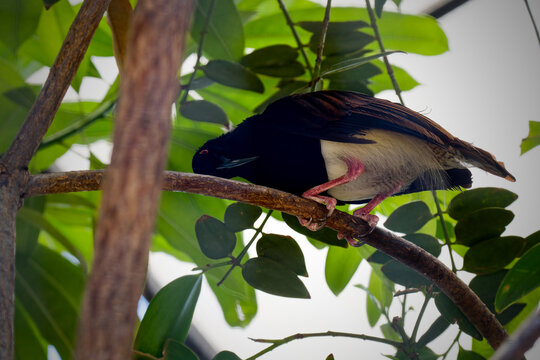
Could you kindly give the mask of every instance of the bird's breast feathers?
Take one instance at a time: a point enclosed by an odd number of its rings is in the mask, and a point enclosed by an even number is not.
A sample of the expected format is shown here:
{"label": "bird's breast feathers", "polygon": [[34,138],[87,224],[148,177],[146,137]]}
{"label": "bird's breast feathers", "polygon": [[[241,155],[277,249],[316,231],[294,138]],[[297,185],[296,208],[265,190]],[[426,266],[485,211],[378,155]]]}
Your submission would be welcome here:
{"label": "bird's breast feathers", "polygon": [[364,166],[364,173],[356,179],[348,183],[334,187],[327,192],[338,200],[350,201],[370,199],[379,194],[394,189],[400,185],[404,188],[428,169],[432,169],[432,176],[426,177],[426,181],[432,182],[426,186],[436,186],[446,181],[440,176],[442,167],[433,151],[433,145],[415,137],[378,129],[370,129],[363,137],[374,142],[367,144],[355,144],[321,140],[321,151],[324,159],[329,180],[333,180],[347,173],[347,166],[345,159],[356,159],[361,161]]}

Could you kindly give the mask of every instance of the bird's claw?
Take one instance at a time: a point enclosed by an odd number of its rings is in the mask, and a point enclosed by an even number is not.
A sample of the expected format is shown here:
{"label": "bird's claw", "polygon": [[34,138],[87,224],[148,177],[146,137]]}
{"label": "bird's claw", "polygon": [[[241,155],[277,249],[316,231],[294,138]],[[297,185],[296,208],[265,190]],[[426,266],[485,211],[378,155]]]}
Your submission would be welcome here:
{"label": "bird's claw", "polygon": [[317,222],[318,221],[313,221],[313,218],[305,219],[306,218],[297,217],[299,221],[300,224],[305,227],[311,231],[318,231],[323,228],[326,224],[326,220],[321,221]]}

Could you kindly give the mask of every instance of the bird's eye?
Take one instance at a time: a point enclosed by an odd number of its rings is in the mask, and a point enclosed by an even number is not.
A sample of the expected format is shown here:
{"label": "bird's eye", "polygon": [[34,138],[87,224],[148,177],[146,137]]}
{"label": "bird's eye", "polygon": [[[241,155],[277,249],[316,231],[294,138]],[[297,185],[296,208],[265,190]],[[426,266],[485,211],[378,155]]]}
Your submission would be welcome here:
{"label": "bird's eye", "polygon": [[199,152],[200,155],[204,155],[208,153],[209,151],[206,149],[204,149]]}

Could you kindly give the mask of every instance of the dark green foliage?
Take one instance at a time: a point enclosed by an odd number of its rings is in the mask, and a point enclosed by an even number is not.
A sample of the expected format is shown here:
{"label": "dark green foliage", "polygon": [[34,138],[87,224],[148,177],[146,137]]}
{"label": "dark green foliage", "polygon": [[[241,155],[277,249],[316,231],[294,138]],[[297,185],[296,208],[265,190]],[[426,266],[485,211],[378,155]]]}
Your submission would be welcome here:
{"label": "dark green foliage", "polygon": [[456,305],[443,293],[438,293],[435,297],[435,303],[439,311],[444,318],[450,323],[457,323],[460,329],[461,330],[476,339],[481,340],[482,336],[470,322]]}
{"label": "dark green foliage", "polygon": [[219,353],[212,359],[215,360],[241,360],[237,355],[232,352],[228,351],[223,351]]}
{"label": "dark green foliage", "polygon": [[194,101],[190,101],[183,103],[180,107],[180,114],[185,117],[192,120],[197,121],[220,124],[223,125],[228,125],[228,120],[227,116],[223,110],[218,106],[208,101],[204,100],[196,100]]}
{"label": "dark green foliage", "polygon": [[428,221],[433,217],[427,205],[421,201],[416,201],[404,205],[394,211],[386,221],[384,224],[385,227],[391,230],[408,234],[413,233],[418,230]]}
{"label": "dark green foliage", "polygon": [[166,342],[163,353],[164,357],[162,358],[165,360],[198,360],[198,358],[194,352],[182,343],[171,339]]}
{"label": "dark green foliage", "polygon": [[202,68],[203,72],[212,80],[223,85],[235,88],[252,91],[259,93],[264,93],[264,86],[260,79],[250,70],[237,63],[225,60],[212,60]]}
{"label": "dark green foliage", "polygon": [[255,222],[260,216],[262,212],[261,208],[252,205],[241,203],[235,203],[228,206],[225,212],[224,219],[225,225],[229,230],[234,232],[238,232],[243,230],[252,228]]}
{"label": "dark green foliage", "polygon": [[489,208],[505,208],[515,201],[518,198],[516,194],[508,190],[500,188],[477,188],[462,193],[453,198],[448,207],[448,214],[455,219],[460,220],[464,219],[472,213],[480,209]]}
{"label": "dark green foliage", "polygon": [[273,234],[264,234],[258,241],[256,246],[257,254],[260,257],[271,259],[281,264],[298,275],[303,276],[308,276],[302,251],[294,239],[288,236]]}
{"label": "dark green foliage", "polygon": [[525,240],[523,238],[515,236],[507,236],[486,240],[471,247],[464,256],[464,270],[475,273],[481,274],[493,272],[501,269],[509,263],[520,254],[525,244]]}
{"label": "dark green foliage", "polygon": [[439,316],[431,325],[425,333],[419,338],[418,342],[418,346],[425,346],[433,340],[437,338],[450,326],[450,322],[443,316]]}
{"label": "dark green foliage", "polygon": [[208,257],[212,259],[218,259],[223,258],[231,254],[236,245],[236,238],[235,234],[227,229],[224,223],[216,219],[206,215],[204,215],[195,223],[195,230],[197,235],[197,239],[202,252]]}
{"label": "dark green foliage", "polygon": [[381,270],[390,280],[396,283],[404,286],[408,288],[418,288],[429,285],[432,283],[423,276],[414,270],[399,262],[395,260],[391,260],[384,265]]}
{"label": "dark green foliage", "polygon": [[488,207],[490,208],[479,209],[468,214],[458,222],[455,228],[456,242],[463,245],[472,246],[484,240],[496,237],[503,233],[506,227],[512,220],[514,216],[512,212],[501,208],[493,207]]}

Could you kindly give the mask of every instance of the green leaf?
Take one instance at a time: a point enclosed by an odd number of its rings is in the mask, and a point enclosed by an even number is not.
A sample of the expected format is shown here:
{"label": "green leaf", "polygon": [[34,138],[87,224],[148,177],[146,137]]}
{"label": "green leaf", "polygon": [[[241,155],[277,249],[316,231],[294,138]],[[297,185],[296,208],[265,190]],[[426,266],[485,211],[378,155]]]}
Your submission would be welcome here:
{"label": "green leaf", "polygon": [[31,359],[34,360],[47,360],[47,351],[43,343],[44,343],[32,320],[18,300],[16,298],[15,303],[14,330],[15,336],[15,355],[14,359],[19,360]]}
{"label": "green leaf", "polygon": [[540,230],[526,237],[525,240],[526,244],[520,255],[521,256],[531,248],[537,244],[540,243]]}
{"label": "green leaf", "polygon": [[[241,19],[236,8],[233,0],[221,0],[215,1],[215,5],[204,43],[204,53],[213,58],[217,58],[229,60],[237,60],[243,55],[244,47],[244,32]],[[212,0],[199,0],[195,12],[191,34],[195,42],[199,42],[209,8]]]}
{"label": "green leaf", "polygon": [[536,121],[529,121],[529,133],[526,138],[522,139],[521,146],[521,155],[522,155],[540,144],[540,122]]}
{"label": "green leaf", "polygon": [[540,262],[540,245],[535,245],[520,258],[509,271],[504,278],[501,283],[498,290],[495,301],[495,306],[498,311],[500,311],[540,286],[540,268],[538,265]]}
{"label": "green leaf", "polygon": [[230,87],[262,93],[264,92],[264,85],[255,73],[240,64],[225,60],[212,60],[202,68],[203,71],[208,77],[216,82]]}
{"label": "green leaf", "polygon": [[199,360],[195,353],[185,345],[183,343],[170,339],[168,339],[165,346],[163,353],[163,360]]}
{"label": "green leaf", "polygon": [[39,88],[28,86],[23,86],[21,87],[13,88],[3,93],[4,96],[22,107],[30,109],[34,102],[36,98],[36,92],[39,91]]}
{"label": "green leaf", "polygon": [[440,336],[449,326],[450,324],[443,316],[439,316],[431,325],[425,333],[419,338],[418,342],[418,346],[424,346]]}
{"label": "green leaf", "polygon": [[474,338],[480,340],[482,339],[482,336],[470,322],[457,306],[442,292],[435,296],[435,302],[436,306],[443,317],[450,323],[457,323],[460,329]]}
{"label": "green leaf", "polygon": [[212,359],[215,360],[241,360],[235,353],[228,351],[221,351]]}
{"label": "green leaf", "polygon": [[414,270],[403,264],[395,260],[391,260],[384,265],[381,269],[384,274],[392,281],[396,283],[404,286],[408,288],[420,288],[428,285],[432,283],[423,276]]}
{"label": "green leaf", "polygon": [[375,0],[375,12],[377,16],[377,17],[381,18],[383,10],[384,5],[386,1],[387,0]]}
{"label": "green leaf", "polygon": [[[171,282],[161,289],[154,297],[150,303],[138,330],[134,345],[135,350],[158,357],[164,352],[164,347],[168,339],[174,339],[175,341],[182,342],[186,339],[193,315],[199,296],[201,287],[202,277],[198,275],[190,275],[181,277]],[[170,340],[167,346],[167,351],[169,351]]]}
{"label": "green leaf", "polygon": [[195,230],[198,242],[202,252],[208,257],[212,259],[221,259],[231,254],[236,245],[236,235],[227,229],[224,223],[214,218],[207,215],[202,215],[197,221],[195,225]]}
{"label": "green leaf", "polygon": [[330,245],[346,248],[348,247],[346,240],[340,239],[337,238],[337,231],[327,228],[326,227],[318,231],[312,231],[301,225],[296,217],[282,212],[282,217],[286,224],[291,228],[297,232],[310,238],[321,242]]}
{"label": "green leaf", "polygon": [[79,306],[84,288],[85,278],[80,268],[59,254],[38,244],[30,257],[16,257],[16,274],[15,297],[35,324],[42,337],[56,348],[62,358],[72,358],[79,317]]}
{"label": "green leaf", "polygon": [[224,221],[226,226],[230,231],[237,232],[247,229],[253,228],[255,222],[260,216],[262,212],[262,209],[256,206],[248,204],[238,202],[230,205],[226,209],[224,217]]}
{"label": "green leaf", "polygon": [[[332,56],[341,55],[354,52],[362,49],[371,42],[374,41],[374,37],[363,32],[353,31],[354,32],[336,33],[326,33],[325,43],[323,51],[323,56]],[[315,55],[318,51],[318,47],[320,42],[320,34],[314,34],[309,41],[309,48]]]}
{"label": "green leaf", "polygon": [[254,50],[253,52],[243,57],[240,62],[244,66],[252,69],[262,67],[282,66],[295,60],[298,56],[298,50],[288,45],[274,45]]}
{"label": "green leaf", "polygon": [[440,256],[441,250],[441,245],[438,240],[434,237],[430,235],[421,233],[416,233],[414,234],[409,234],[404,236],[404,240],[405,239],[420,247],[436,257]]}
{"label": "green leaf", "polygon": [[291,78],[303,75],[305,72],[305,68],[300,62],[296,61],[291,61],[291,62],[283,64],[284,65],[266,66],[257,67],[251,68],[254,72],[272,77],[285,78]]}
{"label": "green leaf", "polygon": [[[373,76],[370,80],[369,89],[374,93],[378,93],[385,90],[393,89],[393,85],[391,80],[387,75],[385,66],[383,62],[378,60],[371,62],[376,65],[380,70],[380,74]],[[420,84],[406,71],[402,68],[393,65],[391,66],[394,76],[402,91],[407,91],[413,89]]]}
{"label": "green leaf", "polygon": [[465,218],[463,218],[457,223],[455,227],[456,243],[470,247],[485,240],[497,237],[503,233],[506,227],[514,218],[514,214],[510,211],[502,208],[494,207],[480,209],[468,214]]}
{"label": "green leaf", "polygon": [[472,213],[480,209],[496,207],[505,208],[514,202],[518,198],[517,194],[505,189],[499,188],[487,187],[485,188],[478,188],[466,191],[454,197],[449,204],[447,211],[450,216],[455,219],[461,220],[467,217]]}
{"label": "green leaf", "polygon": [[484,241],[481,242],[471,247],[464,256],[464,260],[463,269],[470,272],[481,274],[490,273],[501,269],[508,264],[521,253],[521,251],[525,245],[525,241],[523,238],[515,236],[507,236]]}
{"label": "green leaf", "polygon": [[[346,33],[357,30],[357,29],[370,26],[367,22],[361,21],[345,21],[341,22],[329,22],[328,25],[327,33]],[[305,30],[315,34],[319,34],[322,32],[323,22],[321,21],[301,21],[296,24]]]}
{"label": "green leaf", "polygon": [[11,51],[15,53],[20,45],[34,33],[37,27],[43,7],[41,0],[9,0],[0,2],[0,41],[4,43]]}
{"label": "green leaf", "polygon": [[355,58],[348,59],[334,64],[330,66],[326,69],[321,72],[321,77],[326,77],[329,75],[346,71],[354,69],[381,57],[389,55],[393,53],[398,53],[402,51],[388,51],[386,52],[380,53],[368,56],[364,56]]}
{"label": "green leaf", "polygon": [[380,326],[381,331],[386,339],[391,340],[398,342],[401,342],[402,340],[398,332],[388,323],[385,323]]}
{"label": "green leaf", "polygon": [[[388,309],[393,299],[392,288],[382,279],[378,276],[377,272],[373,270],[371,273],[368,288],[369,293],[373,295],[377,299],[380,306]],[[366,302],[366,306],[368,318],[369,323],[371,327],[375,326],[375,325],[382,314],[380,310],[373,300],[368,295]]]}
{"label": "green leaf", "polygon": [[192,101],[188,101],[184,103],[180,106],[180,114],[185,117],[192,120],[196,121],[220,124],[221,125],[228,125],[228,120],[227,116],[223,110],[217,105],[205,100],[196,100]]}
{"label": "green leaf", "polygon": [[386,254],[378,250],[372,254],[367,260],[370,262],[377,264],[384,264],[392,260],[393,260],[393,258]]}
{"label": "green leaf", "polygon": [[404,205],[395,210],[384,223],[385,227],[393,231],[400,232],[408,234],[413,233],[421,228],[428,221],[433,218],[428,206],[422,201],[416,201]]}
{"label": "green leaf", "polygon": [[[24,219],[23,215],[19,214],[19,211],[16,218],[16,247],[17,255],[27,256],[31,254],[37,244],[38,237],[41,230],[39,226],[36,226],[31,222]],[[31,209],[39,214],[42,214],[45,207],[45,201],[47,198],[42,196],[25,199],[23,207]]]}
{"label": "green leaf", "polygon": [[274,295],[297,298],[310,298],[309,292],[294,272],[287,268],[283,265],[270,259],[258,257],[250,259],[243,265],[242,274],[247,283],[257,289]]}
{"label": "green leaf", "polygon": [[363,258],[357,249],[353,248],[329,247],[326,258],[325,269],[325,279],[331,291],[337,296],[343,291],[357,270]]}
{"label": "green leaf", "polygon": [[289,236],[274,234],[264,234],[258,241],[256,247],[257,253],[259,257],[270,259],[284,266],[298,275],[307,277],[308,275],[302,250],[293,238]]}
{"label": "green leaf", "polygon": [[469,351],[464,349],[460,346],[459,345],[459,350],[457,358],[457,360],[484,360],[486,359],[482,356],[478,354],[473,351]]}

